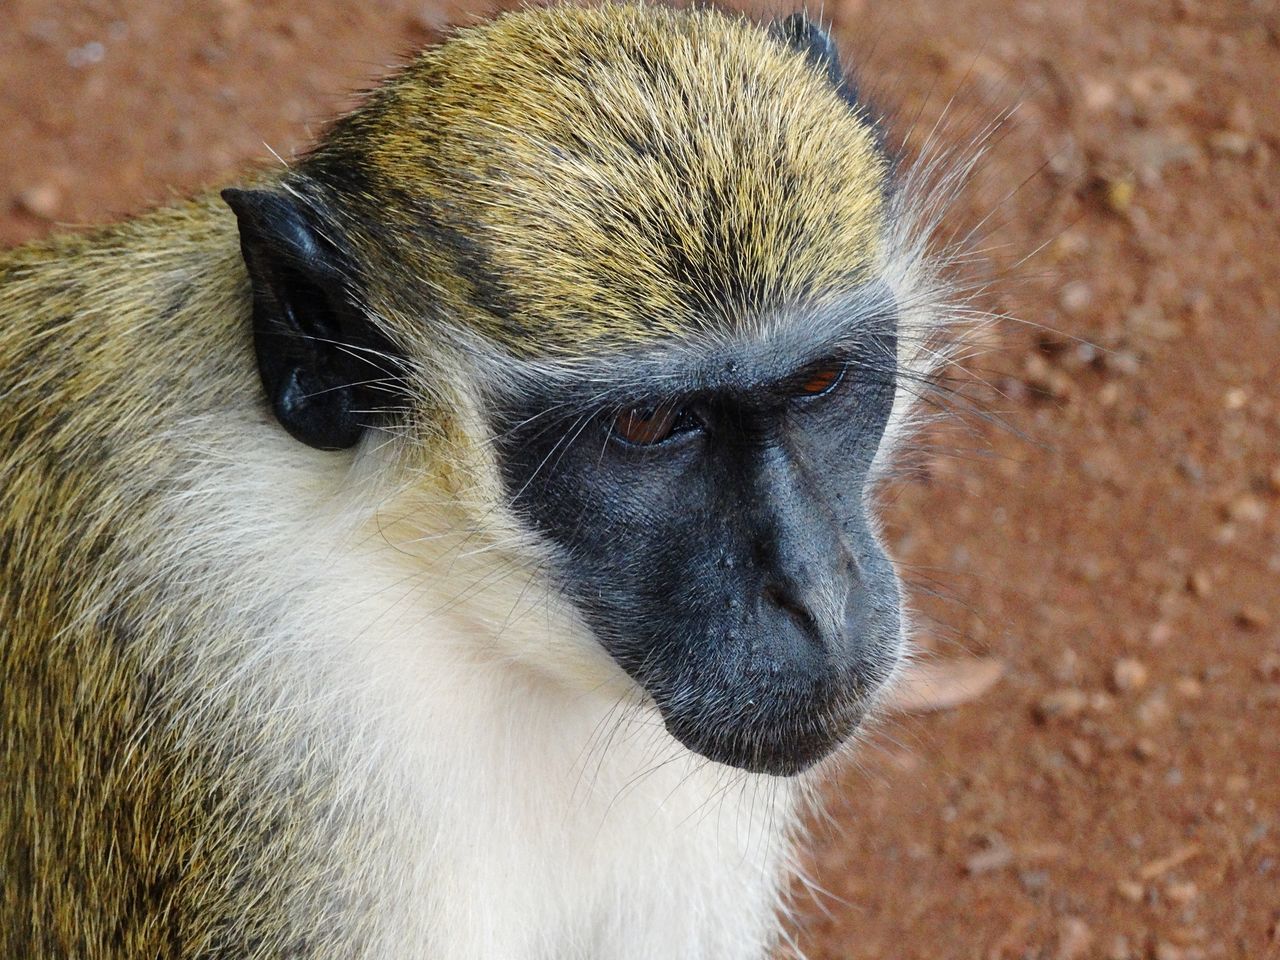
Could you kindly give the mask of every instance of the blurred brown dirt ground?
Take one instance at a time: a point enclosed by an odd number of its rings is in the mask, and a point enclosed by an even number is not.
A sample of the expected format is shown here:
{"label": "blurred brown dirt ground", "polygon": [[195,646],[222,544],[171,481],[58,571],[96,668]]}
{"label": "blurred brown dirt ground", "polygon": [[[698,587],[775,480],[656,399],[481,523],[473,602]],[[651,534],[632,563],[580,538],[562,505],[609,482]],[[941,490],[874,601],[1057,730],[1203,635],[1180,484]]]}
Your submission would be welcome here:
{"label": "blurred brown dirt ground", "polygon": [[[942,658],[968,653],[999,658],[1006,675],[987,695],[960,708],[889,720],[832,788],[832,823],[819,827],[810,870],[824,894],[798,894],[797,942],[812,959],[1280,958],[1280,215],[1280,16],[1273,1],[1235,0],[828,0],[825,10],[867,89],[894,116],[894,134],[916,152],[945,111],[937,142],[962,145],[1009,108],[975,181],[948,219],[957,231],[983,224],[974,245],[995,288],[981,303],[1059,332],[1011,323],[966,368],[991,385],[974,393],[982,412],[924,438],[912,474],[891,490],[889,535],[916,591],[923,645]],[[193,3],[8,0],[0,10],[0,242],[15,243],[68,224],[107,220],[235,175],[249,162],[300,150],[336,109],[440,27],[484,12],[466,4],[316,0]]]}

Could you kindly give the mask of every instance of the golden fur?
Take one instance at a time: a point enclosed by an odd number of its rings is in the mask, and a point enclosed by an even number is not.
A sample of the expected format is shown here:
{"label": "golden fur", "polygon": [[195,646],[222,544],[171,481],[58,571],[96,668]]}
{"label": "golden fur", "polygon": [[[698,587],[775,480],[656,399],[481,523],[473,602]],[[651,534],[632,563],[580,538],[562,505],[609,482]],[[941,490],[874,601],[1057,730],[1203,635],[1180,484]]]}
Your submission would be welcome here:
{"label": "golden fur", "polygon": [[[706,10],[678,11],[638,4],[523,11],[465,31],[424,54],[333,131],[311,160],[322,170],[338,168],[337,186],[359,185],[357,193],[331,193],[338,210],[355,209],[343,222],[386,272],[394,288],[380,292],[394,303],[407,270],[429,290],[450,322],[469,324],[518,356],[569,355],[697,333],[709,325],[740,324],[768,309],[816,303],[873,272],[883,225],[886,165],[867,118],[850,109],[822,70],[747,20]],[[421,228],[426,216],[445,237],[465,237],[465,247],[442,245]],[[377,236],[359,235],[374,197],[377,201]]]}

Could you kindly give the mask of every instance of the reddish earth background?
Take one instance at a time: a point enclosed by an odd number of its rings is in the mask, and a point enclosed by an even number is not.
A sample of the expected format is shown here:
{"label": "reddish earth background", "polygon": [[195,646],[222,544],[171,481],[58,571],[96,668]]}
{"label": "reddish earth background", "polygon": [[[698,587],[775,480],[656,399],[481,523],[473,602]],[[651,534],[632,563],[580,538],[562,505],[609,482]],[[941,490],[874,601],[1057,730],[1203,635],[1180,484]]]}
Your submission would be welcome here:
{"label": "reddish earth background", "polygon": [[[946,693],[955,657],[992,657],[1003,678],[967,704],[891,719],[832,788],[833,824],[819,829],[811,870],[827,894],[800,896],[799,946],[818,958],[1155,958],[1280,958],[1280,249],[1280,16],[1272,0],[1018,0],[828,0],[826,10],[866,83],[914,150],[950,103],[941,141],[958,145],[1014,105],[972,187],[948,219],[959,230],[985,222],[975,246],[991,264],[988,306],[1060,332],[1007,323],[967,368],[990,384],[974,393],[986,414],[934,434],[914,459],[918,470],[891,491],[890,536],[918,592],[923,639],[944,669],[932,695]],[[443,25],[477,15],[474,5],[407,2],[65,2],[9,0],[0,13],[0,242],[15,243],[65,225],[109,219],[226,179],[271,149],[288,158],[356,91]]]}

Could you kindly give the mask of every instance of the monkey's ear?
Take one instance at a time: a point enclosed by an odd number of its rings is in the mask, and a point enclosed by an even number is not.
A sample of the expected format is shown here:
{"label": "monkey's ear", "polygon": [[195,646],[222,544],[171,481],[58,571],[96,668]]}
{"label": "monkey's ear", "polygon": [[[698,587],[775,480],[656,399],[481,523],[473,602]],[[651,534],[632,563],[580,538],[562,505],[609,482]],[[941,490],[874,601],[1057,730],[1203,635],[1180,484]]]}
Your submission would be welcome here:
{"label": "monkey's ear", "polygon": [[805,13],[797,12],[780,21],[774,21],[770,27],[770,34],[797,51],[805,54],[811,64],[825,69],[831,82],[851,100],[856,100],[856,91],[853,84],[846,75],[840,62],[838,50],[829,33]]}
{"label": "monkey's ear", "polygon": [[342,449],[356,444],[363,430],[355,411],[356,385],[367,377],[353,333],[355,309],[344,286],[344,273],[337,252],[313,226],[311,213],[299,199],[282,191],[226,189],[221,194],[238,218],[242,254],[252,282],[254,343],[261,379],[276,418],[295,439],[319,449]]}

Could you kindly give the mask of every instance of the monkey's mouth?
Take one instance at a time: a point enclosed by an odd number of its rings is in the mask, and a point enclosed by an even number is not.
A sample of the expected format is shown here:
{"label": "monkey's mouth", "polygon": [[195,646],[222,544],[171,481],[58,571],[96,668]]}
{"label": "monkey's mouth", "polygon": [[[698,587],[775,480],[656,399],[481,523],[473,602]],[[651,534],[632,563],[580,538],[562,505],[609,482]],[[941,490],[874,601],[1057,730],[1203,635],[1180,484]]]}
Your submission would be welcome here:
{"label": "monkey's mouth", "polygon": [[801,774],[839,751],[862,727],[895,674],[903,653],[900,630],[885,631],[883,627],[877,631],[851,630],[836,643],[762,644],[739,657],[725,656],[668,674],[655,671],[635,677],[649,692],[662,715],[667,731],[686,748],[708,759],[755,773],[786,777]]}
{"label": "monkey's mouth", "polygon": [[834,753],[855,735],[866,719],[873,698],[861,691],[846,694],[830,702],[808,703],[802,708],[787,698],[781,698],[760,708],[752,698],[730,716],[714,716],[721,711],[665,709],[659,704],[668,732],[688,749],[711,760],[751,772],[786,777],[801,774]]}

